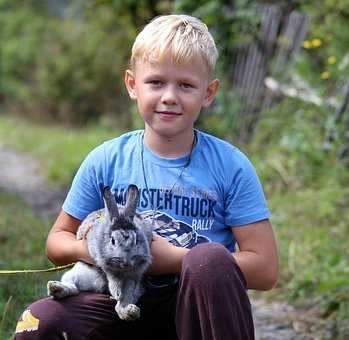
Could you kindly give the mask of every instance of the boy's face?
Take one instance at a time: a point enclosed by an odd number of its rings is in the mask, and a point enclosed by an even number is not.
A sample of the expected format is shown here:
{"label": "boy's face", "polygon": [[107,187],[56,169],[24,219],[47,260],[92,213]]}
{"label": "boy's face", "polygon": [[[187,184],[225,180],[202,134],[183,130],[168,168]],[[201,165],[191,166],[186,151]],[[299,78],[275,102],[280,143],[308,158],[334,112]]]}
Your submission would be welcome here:
{"label": "boy's face", "polygon": [[189,64],[182,64],[178,65],[173,63],[170,57],[165,56],[162,61],[157,63],[141,62],[137,62],[134,71],[126,70],[125,83],[131,98],[137,100],[138,109],[140,114],[145,122],[145,127],[148,133],[156,134],[159,136],[170,138],[192,136],[192,131],[194,123],[199,115],[201,108],[209,106],[213,100],[219,84],[219,80],[214,80],[210,82],[207,67],[201,59],[197,59]]}

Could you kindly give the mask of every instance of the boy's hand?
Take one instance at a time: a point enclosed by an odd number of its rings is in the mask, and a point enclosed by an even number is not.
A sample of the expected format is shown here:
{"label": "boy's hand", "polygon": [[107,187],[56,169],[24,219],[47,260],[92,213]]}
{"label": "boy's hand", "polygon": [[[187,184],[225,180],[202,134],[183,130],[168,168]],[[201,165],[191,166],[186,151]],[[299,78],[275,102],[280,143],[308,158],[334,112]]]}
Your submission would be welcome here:
{"label": "boy's hand", "polygon": [[157,275],[175,273],[181,273],[182,260],[184,256],[189,250],[189,249],[174,246],[168,241],[164,238],[154,233],[151,245],[152,263],[147,272],[149,274],[153,275]]}
{"label": "boy's hand", "polygon": [[80,260],[86,263],[90,264],[95,265],[95,263],[89,253],[87,244],[87,240],[85,238],[81,240],[77,240],[79,248]]}

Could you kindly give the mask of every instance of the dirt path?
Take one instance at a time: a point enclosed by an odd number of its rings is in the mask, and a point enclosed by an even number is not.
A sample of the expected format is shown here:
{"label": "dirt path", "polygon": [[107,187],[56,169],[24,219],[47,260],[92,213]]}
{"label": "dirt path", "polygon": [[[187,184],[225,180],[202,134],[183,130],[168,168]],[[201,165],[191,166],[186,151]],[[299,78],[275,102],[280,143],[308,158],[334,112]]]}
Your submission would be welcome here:
{"label": "dirt path", "polygon": [[[41,218],[50,219],[57,215],[63,201],[66,190],[47,185],[44,180],[44,173],[41,168],[39,163],[30,157],[24,154],[10,150],[0,145],[0,189],[20,195],[34,210]],[[268,303],[261,299],[252,299],[257,340],[289,340],[298,339],[300,340],[313,339],[312,337],[302,336],[296,332],[292,326],[292,321],[295,312],[293,307],[279,302],[272,303]]]}
{"label": "dirt path", "polygon": [[61,188],[50,186],[44,181],[45,175],[43,169],[37,161],[25,154],[6,149],[0,143],[0,188],[9,192],[15,193],[22,197],[27,204],[31,206],[38,215],[43,218],[48,219],[56,216],[64,199],[66,190]]}

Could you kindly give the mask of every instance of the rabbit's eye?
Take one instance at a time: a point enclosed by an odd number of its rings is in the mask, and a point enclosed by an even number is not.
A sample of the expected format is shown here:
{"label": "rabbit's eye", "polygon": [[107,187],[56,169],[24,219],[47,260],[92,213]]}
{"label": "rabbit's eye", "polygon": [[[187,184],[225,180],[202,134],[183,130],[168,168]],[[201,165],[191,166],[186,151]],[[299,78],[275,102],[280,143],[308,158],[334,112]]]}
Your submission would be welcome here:
{"label": "rabbit's eye", "polygon": [[112,236],[111,238],[111,241],[112,245],[115,245],[115,240]]}

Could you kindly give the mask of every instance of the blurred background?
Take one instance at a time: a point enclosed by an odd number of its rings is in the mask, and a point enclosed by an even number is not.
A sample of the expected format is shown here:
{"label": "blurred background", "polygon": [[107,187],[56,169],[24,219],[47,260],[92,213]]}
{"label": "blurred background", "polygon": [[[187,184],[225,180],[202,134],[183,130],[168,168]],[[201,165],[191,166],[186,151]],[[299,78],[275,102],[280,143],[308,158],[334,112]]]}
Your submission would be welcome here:
{"label": "blurred background", "polygon": [[[220,56],[216,74],[223,84],[212,107],[202,112],[196,127],[227,140],[242,149],[252,160],[262,181],[273,214],[272,219],[280,249],[281,275],[277,288],[271,292],[255,295],[268,301],[286,301],[309,317],[302,323],[289,320],[300,332],[317,339],[349,339],[349,333],[349,26],[349,0],[298,1],[294,0],[271,1],[225,0],[94,0],[26,0],[0,0],[0,269],[45,268],[51,265],[44,255],[45,238],[72,178],[88,151],[103,141],[131,129],[142,128],[142,123],[134,105],[128,98],[123,83],[123,75],[127,67],[134,38],[150,19],[160,14],[185,13],[199,17],[207,24],[216,41]],[[20,314],[26,304],[45,293],[45,282],[55,274],[35,274],[5,275],[0,273],[0,339],[10,337]]]}

